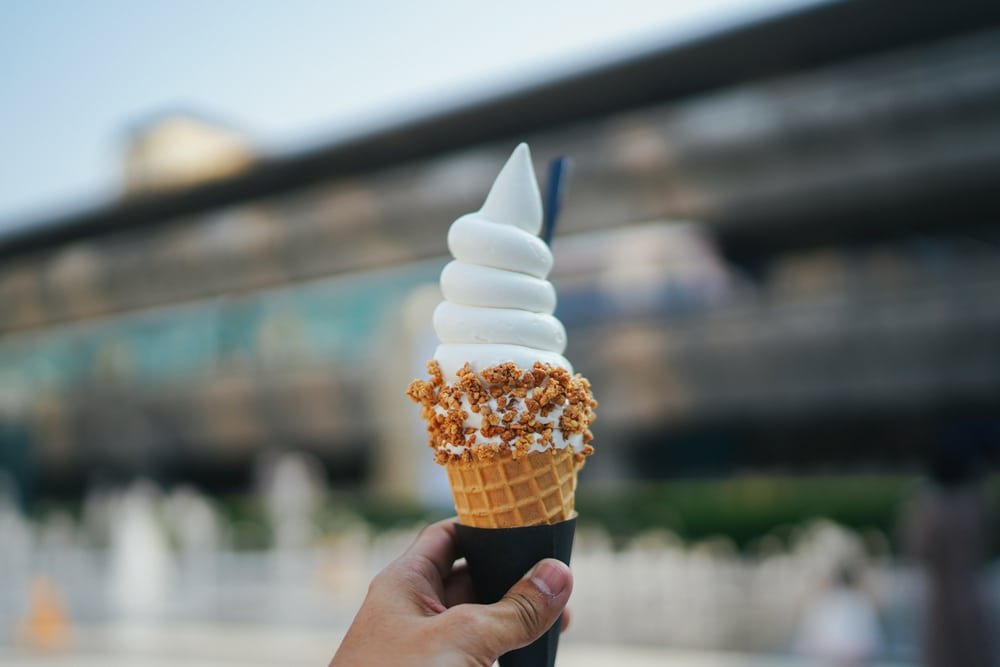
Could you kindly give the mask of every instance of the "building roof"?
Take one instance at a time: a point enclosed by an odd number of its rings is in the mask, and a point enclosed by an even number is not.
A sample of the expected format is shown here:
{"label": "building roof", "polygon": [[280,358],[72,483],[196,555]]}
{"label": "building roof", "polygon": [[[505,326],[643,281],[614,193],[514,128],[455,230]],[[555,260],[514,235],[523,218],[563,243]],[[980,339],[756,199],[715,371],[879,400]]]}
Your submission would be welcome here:
{"label": "building roof", "polygon": [[890,0],[847,0],[815,4],[697,37],[670,43],[644,54],[544,83],[353,137],[290,156],[263,160],[235,176],[181,190],[121,200],[62,216],[22,224],[0,236],[0,259],[79,239],[168,220],[241,201],[288,192],[334,178],[365,173],[493,141],[510,138],[756,80],[822,67],[830,64],[1000,26],[1000,4],[965,0],[943,3],[933,0],[907,2],[905,16],[900,16],[900,5]]}

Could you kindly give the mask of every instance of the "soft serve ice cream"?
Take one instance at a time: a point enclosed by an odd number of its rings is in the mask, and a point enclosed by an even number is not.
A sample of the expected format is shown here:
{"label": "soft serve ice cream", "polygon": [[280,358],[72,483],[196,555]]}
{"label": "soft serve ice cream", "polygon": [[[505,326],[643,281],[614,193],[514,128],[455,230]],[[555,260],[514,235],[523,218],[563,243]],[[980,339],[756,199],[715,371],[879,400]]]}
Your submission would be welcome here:
{"label": "soft serve ice cream", "polygon": [[435,330],[441,342],[434,356],[447,377],[452,378],[467,361],[476,372],[506,360],[528,369],[537,361],[572,370],[562,353],[566,345],[566,333],[560,321],[552,316],[556,303],[555,289],[546,278],[553,265],[552,251],[538,236],[542,223],[542,204],[526,144],[520,144],[498,176],[482,208],[477,212],[463,215],[452,224],[448,234],[448,247],[455,260],[443,269],[440,282],[445,300],[436,309],[433,320]]}
{"label": "soft serve ice cream", "polygon": [[421,406],[438,462],[449,465],[557,452],[571,455],[577,468],[592,451],[590,427],[596,406],[587,379],[573,374],[571,365],[562,354],[566,346],[566,331],[554,314],[557,294],[546,278],[554,261],[549,247],[538,236],[542,223],[542,204],[527,144],[519,145],[501,171],[480,210],[457,218],[448,232],[448,246],[454,258],[441,272],[441,288],[445,299],[435,310],[432,323],[441,342],[428,366],[431,379],[414,381],[406,393]]}

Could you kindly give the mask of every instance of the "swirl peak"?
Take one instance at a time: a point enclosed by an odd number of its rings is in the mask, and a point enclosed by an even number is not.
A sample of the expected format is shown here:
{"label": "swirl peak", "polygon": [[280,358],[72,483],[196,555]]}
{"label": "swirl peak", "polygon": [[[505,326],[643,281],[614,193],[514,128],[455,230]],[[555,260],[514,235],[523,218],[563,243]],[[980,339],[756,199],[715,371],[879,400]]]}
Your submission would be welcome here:
{"label": "swirl peak", "polygon": [[517,146],[497,177],[479,213],[493,222],[514,225],[534,235],[538,234],[541,228],[543,214],[542,203],[528,145],[522,142]]}

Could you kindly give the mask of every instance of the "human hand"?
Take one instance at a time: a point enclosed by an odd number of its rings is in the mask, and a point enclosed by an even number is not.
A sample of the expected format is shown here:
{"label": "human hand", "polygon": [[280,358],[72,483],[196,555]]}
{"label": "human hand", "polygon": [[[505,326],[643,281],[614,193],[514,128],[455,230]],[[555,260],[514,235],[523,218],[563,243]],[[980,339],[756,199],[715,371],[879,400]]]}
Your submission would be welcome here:
{"label": "human hand", "polygon": [[[490,605],[474,604],[472,583],[464,563],[456,565],[457,553],[454,518],[430,525],[421,532],[408,550],[373,579],[366,598],[329,667],[433,665],[443,667],[489,667],[500,655],[529,644],[543,634],[563,612],[572,591],[572,574],[566,565],[554,559],[542,560],[497,603]],[[564,613],[562,630],[568,625],[568,613]]]}

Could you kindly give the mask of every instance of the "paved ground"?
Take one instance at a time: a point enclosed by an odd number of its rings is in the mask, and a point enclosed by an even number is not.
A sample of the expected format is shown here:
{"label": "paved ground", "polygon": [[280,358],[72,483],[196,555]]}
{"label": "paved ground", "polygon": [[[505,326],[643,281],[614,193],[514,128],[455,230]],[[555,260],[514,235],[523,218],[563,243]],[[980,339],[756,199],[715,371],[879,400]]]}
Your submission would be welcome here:
{"label": "paved ground", "polygon": [[[75,630],[71,649],[63,652],[41,653],[10,646],[0,646],[0,663],[6,667],[237,667],[303,666],[323,667],[329,660],[340,638],[338,634],[309,629],[197,624],[162,627],[96,628],[79,628]],[[568,637],[560,649],[558,667],[605,667],[612,665],[647,667],[810,667],[815,663],[787,657],[684,651],[662,648],[585,644]],[[884,664],[877,667],[909,667],[901,664]]]}

